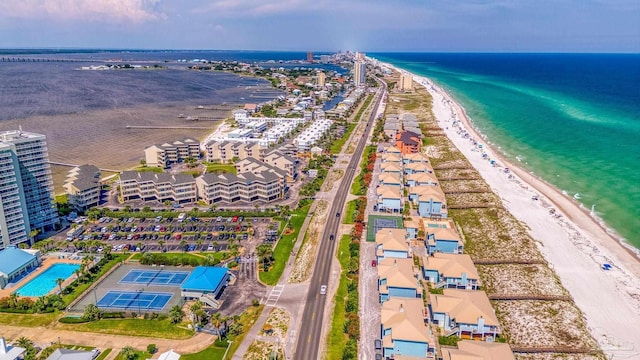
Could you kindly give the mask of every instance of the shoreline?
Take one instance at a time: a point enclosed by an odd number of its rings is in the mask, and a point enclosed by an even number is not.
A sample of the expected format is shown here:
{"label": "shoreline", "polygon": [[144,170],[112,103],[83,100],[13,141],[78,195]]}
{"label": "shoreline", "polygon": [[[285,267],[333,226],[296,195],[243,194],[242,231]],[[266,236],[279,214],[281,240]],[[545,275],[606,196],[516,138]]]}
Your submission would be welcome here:
{"label": "shoreline", "polygon": [[[606,354],[621,354],[640,344],[634,336],[640,333],[640,263],[638,255],[622,241],[609,231],[582,206],[548,183],[509,161],[474,128],[463,107],[454,100],[452,96],[428,78],[411,73],[415,81],[429,92],[433,98],[432,109],[438,123],[448,138],[461,152],[500,198],[508,211],[527,226],[540,251],[582,312],[589,331]],[[614,265],[612,270],[606,272],[600,268],[604,262]],[[383,63],[398,72],[397,67],[388,63]],[[499,165],[490,164],[489,159],[495,160]],[[510,171],[505,173],[505,165]]]}

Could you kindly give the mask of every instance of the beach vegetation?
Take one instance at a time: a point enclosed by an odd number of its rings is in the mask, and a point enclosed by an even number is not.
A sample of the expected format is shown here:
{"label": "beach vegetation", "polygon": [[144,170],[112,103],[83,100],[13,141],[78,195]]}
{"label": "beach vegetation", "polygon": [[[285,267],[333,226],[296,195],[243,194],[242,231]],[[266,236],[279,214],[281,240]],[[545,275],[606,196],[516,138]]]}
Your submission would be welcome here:
{"label": "beach vegetation", "polygon": [[462,339],[457,336],[453,335],[451,336],[438,336],[438,342],[440,345],[451,346],[457,346],[458,342]]}
{"label": "beach vegetation", "polygon": [[136,171],[141,172],[148,172],[161,173],[165,170],[160,167],[159,167],[151,166],[153,167],[148,166],[145,164],[146,165],[139,166],[135,168]]}
{"label": "beach vegetation", "polygon": [[236,169],[234,164],[232,163],[228,164],[218,163],[207,162],[203,162],[203,164],[206,168],[206,172],[209,173],[225,173],[223,172],[236,174]]}

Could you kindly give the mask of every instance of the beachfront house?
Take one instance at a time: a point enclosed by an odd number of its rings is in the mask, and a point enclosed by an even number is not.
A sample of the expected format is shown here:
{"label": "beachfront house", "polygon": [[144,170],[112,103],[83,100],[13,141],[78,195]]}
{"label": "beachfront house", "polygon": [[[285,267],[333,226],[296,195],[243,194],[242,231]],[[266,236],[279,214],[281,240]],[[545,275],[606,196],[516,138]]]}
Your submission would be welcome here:
{"label": "beachfront house", "polygon": [[414,359],[429,357],[434,357],[435,351],[435,341],[432,333],[429,327],[429,316],[422,299],[414,298],[392,298],[382,304],[381,311],[381,332],[383,352],[383,356],[387,359],[397,357],[406,356]]}
{"label": "beachfront house", "polygon": [[383,153],[380,157],[382,162],[395,163],[399,165],[402,163],[402,158],[401,154],[393,153]]}
{"label": "beachfront house", "polygon": [[419,162],[412,162],[404,165],[404,174],[406,175],[422,173],[433,173],[433,169],[431,165],[429,163]]}
{"label": "beachfront house", "polygon": [[455,229],[448,227],[433,227],[425,226],[425,237],[426,239],[425,244],[428,255],[438,252],[456,254],[462,254],[463,250],[463,243]]}
{"label": "beachfront house", "polygon": [[421,145],[420,134],[408,131],[403,131],[396,134],[395,142],[395,146],[400,150],[402,154],[417,153],[421,152]]}
{"label": "beachfront house", "polygon": [[415,173],[409,174],[404,177],[407,186],[413,187],[420,186],[438,186],[438,180],[434,174],[426,172],[422,172],[420,173]]}
{"label": "beachfront house", "polygon": [[390,258],[382,259],[377,265],[378,277],[379,302],[382,303],[394,297],[409,298],[420,298],[422,289],[419,285],[419,272],[414,266],[413,259],[405,258]]}
{"label": "beachfront house", "polygon": [[67,202],[76,212],[84,212],[90,208],[99,205],[101,192],[100,175],[100,169],[93,165],[82,165],[73,168],[69,171],[63,187],[67,196]]}
{"label": "beachfront house", "polygon": [[386,258],[406,258],[410,257],[410,249],[406,237],[406,231],[402,229],[383,228],[378,231],[375,236],[377,261],[379,262]]}
{"label": "beachfront house", "polygon": [[446,203],[444,192],[442,190],[439,186],[421,186],[417,199],[418,210],[418,214],[422,217],[442,218],[446,218],[448,213]]}
{"label": "beachfront house", "polygon": [[376,189],[377,199],[376,207],[378,211],[383,211],[397,213],[401,212],[403,208],[403,198],[401,189],[398,187],[385,186],[381,186]]}
{"label": "beachfront house", "polygon": [[429,157],[425,154],[421,152],[419,153],[415,153],[405,154],[402,156],[402,160],[404,164],[415,163],[429,163]]}
{"label": "beachfront house", "polygon": [[147,166],[155,166],[163,168],[168,168],[171,164],[181,162],[190,157],[196,159],[200,158],[200,144],[197,140],[190,138],[186,138],[186,139],[175,141],[171,143],[167,142],[160,144],[151,145],[145,149],[145,160]]}
{"label": "beachfront house", "polygon": [[445,336],[456,335],[461,338],[470,339],[493,340],[501,333],[498,320],[485,292],[481,291],[450,289],[444,289],[442,295],[436,294],[430,294],[430,308],[431,320],[442,329]]}
{"label": "beachfront house", "polygon": [[442,360],[516,360],[508,343],[490,342],[484,342],[468,340],[462,340],[457,343],[457,348],[446,347],[442,347]]}
{"label": "beachfront house", "polygon": [[430,255],[424,255],[422,258],[422,270],[424,279],[432,283],[435,288],[451,288],[471,290],[477,290],[480,285],[480,281],[477,271],[473,262],[468,254],[453,254],[436,252]]}

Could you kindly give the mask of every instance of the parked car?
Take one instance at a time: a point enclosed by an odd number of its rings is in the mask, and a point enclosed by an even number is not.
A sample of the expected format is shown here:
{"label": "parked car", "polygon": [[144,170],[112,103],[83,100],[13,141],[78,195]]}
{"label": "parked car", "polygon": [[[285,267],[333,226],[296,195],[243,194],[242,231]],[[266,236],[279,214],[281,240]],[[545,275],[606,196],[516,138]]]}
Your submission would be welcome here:
{"label": "parked car", "polygon": [[371,265],[372,267],[376,267],[377,265],[377,259],[376,261],[375,259],[371,261]]}
{"label": "parked car", "polygon": [[375,339],[374,342],[374,346],[375,350],[381,350],[382,348],[382,341],[379,339]]}
{"label": "parked car", "polygon": [[322,285],[320,288],[320,293],[321,295],[325,295],[327,292],[327,285]]}

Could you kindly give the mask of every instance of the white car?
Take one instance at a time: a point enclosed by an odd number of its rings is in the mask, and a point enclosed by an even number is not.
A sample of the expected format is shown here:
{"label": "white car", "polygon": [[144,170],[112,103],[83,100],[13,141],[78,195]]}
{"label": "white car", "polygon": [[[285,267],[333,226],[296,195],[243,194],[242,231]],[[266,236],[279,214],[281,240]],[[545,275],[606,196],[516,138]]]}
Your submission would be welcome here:
{"label": "white car", "polygon": [[321,295],[325,295],[327,292],[327,285],[322,285],[320,289],[320,293]]}
{"label": "white car", "polygon": [[212,251],[214,248],[213,244],[209,244],[208,248],[207,246],[207,251]]}

